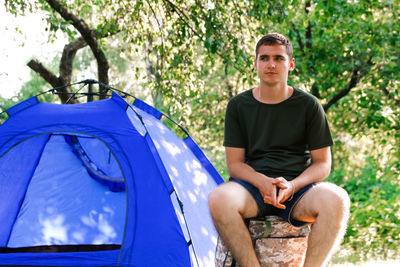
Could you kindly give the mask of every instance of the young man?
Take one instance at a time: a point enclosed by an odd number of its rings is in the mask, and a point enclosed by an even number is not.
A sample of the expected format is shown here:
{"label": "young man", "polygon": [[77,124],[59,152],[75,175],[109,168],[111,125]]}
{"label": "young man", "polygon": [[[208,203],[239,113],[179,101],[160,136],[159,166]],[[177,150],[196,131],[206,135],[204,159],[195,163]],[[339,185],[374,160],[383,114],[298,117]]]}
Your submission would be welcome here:
{"label": "young man", "polygon": [[330,147],[333,143],[324,112],[318,100],[309,94],[288,85],[288,73],[294,69],[295,60],[292,56],[292,45],[282,34],[272,33],[261,38],[257,44],[254,66],[259,78],[259,85],[232,98],[228,104],[226,113],[224,145],[226,149],[226,162],[231,179],[214,190],[209,197],[210,212],[219,235],[230,250],[241,267],[255,267],[260,265],[255,254],[250,236],[243,219],[258,216],[277,215],[295,226],[300,226],[306,223],[312,223],[304,266],[313,266],[317,267],[325,265],[339,244],[345,232],[349,211],[350,202],[347,193],[336,185],[322,181],[329,175],[331,167],[331,156]]}

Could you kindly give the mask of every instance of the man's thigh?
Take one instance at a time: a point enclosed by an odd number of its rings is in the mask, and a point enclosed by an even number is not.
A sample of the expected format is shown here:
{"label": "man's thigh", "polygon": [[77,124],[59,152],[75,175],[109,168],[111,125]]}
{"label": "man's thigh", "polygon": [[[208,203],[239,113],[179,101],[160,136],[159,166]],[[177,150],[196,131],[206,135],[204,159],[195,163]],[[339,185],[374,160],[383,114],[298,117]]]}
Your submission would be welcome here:
{"label": "man's thigh", "polygon": [[216,197],[216,201],[217,201],[222,205],[228,209],[230,208],[239,212],[243,218],[249,218],[257,216],[258,208],[256,202],[246,188],[239,184],[235,182],[226,182],[217,187],[211,194],[210,197]]}
{"label": "man's thigh", "polygon": [[316,218],[321,211],[328,211],[335,208],[336,203],[338,198],[345,198],[347,194],[343,189],[336,185],[332,183],[328,182],[322,182],[315,185],[304,194],[304,195],[298,202],[294,208],[291,217],[297,220],[307,222],[314,222]]}

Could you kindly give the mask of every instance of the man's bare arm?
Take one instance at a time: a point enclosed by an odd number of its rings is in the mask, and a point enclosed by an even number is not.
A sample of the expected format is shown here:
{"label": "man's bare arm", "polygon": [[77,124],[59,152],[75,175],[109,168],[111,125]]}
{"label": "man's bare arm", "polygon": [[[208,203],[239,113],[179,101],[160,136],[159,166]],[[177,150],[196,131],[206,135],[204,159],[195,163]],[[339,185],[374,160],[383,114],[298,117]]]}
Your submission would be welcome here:
{"label": "man's bare arm", "polygon": [[318,182],[322,181],[329,176],[331,169],[331,165],[332,161],[331,156],[331,151],[330,146],[311,151],[312,164],[300,175],[293,181],[295,183],[296,191],[301,188],[309,184],[314,182]]}
{"label": "man's bare arm", "polygon": [[323,180],[329,176],[331,168],[331,151],[329,146],[311,151],[312,164],[305,170],[296,178],[290,182],[284,181],[285,179],[279,177],[279,184],[286,185],[287,189],[280,190],[277,201],[281,203],[285,201],[290,197],[294,190],[296,192],[302,188],[307,185],[315,182],[319,182]]}
{"label": "man's bare arm", "polygon": [[276,187],[273,183],[274,179],[267,176],[261,173],[257,172],[251,167],[245,163],[245,149],[243,148],[225,147],[226,155],[226,160],[228,171],[231,177],[237,179],[243,180],[250,183],[259,189],[261,193],[264,198],[264,202],[275,206],[279,208],[283,208],[285,207],[276,200]]}

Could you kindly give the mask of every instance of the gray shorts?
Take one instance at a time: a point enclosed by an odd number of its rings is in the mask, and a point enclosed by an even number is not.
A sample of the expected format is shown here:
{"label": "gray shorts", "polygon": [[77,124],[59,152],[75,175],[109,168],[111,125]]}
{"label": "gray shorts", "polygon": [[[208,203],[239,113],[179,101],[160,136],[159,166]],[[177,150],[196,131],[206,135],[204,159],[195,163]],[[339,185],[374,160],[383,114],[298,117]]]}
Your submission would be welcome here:
{"label": "gray shorts", "polygon": [[283,220],[288,222],[294,226],[299,227],[307,224],[307,222],[304,222],[293,219],[291,216],[293,209],[297,203],[309,189],[313,187],[316,183],[310,184],[302,188],[294,194],[292,199],[283,203],[286,207],[286,209],[280,209],[269,204],[264,203],[263,197],[260,192],[256,187],[249,183],[245,181],[232,178],[230,178],[230,181],[235,182],[241,185],[246,188],[256,201],[258,208],[258,212],[257,217],[262,217],[271,215],[280,216]]}

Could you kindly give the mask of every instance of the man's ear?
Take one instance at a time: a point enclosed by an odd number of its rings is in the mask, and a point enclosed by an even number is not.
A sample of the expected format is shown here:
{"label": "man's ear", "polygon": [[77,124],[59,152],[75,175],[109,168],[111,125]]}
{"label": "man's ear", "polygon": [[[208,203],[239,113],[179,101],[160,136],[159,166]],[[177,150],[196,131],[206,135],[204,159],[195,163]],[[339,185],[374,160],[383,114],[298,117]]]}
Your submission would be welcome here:
{"label": "man's ear", "polygon": [[289,63],[289,71],[293,71],[295,67],[295,58],[292,58]]}
{"label": "man's ear", "polygon": [[254,60],[254,66],[253,66],[255,71],[257,71],[257,57],[255,57]]}

